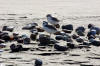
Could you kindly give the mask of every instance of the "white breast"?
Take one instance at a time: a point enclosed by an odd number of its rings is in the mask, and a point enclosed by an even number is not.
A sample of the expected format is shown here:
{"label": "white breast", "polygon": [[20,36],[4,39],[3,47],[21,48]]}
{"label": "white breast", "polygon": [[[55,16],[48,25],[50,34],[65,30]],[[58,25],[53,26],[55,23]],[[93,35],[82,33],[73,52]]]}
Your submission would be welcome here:
{"label": "white breast", "polygon": [[51,29],[50,29],[44,26],[43,28],[46,32],[54,34],[53,33],[57,32],[58,31]]}

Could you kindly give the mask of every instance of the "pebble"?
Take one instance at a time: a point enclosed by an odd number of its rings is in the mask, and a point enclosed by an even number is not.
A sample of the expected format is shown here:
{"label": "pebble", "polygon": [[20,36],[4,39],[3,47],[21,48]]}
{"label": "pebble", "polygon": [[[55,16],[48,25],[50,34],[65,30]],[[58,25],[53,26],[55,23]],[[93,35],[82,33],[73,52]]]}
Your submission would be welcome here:
{"label": "pebble", "polygon": [[72,48],[71,49],[75,48],[75,44],[74,44],[70,42],[71,43],[67,43],[68,48]]}
{"label": "pebble", "polygon": [[67,24],[69,25],[64,25],[63,24],[62,29],[70,30],[73,30],[73,25],[71,24]]}
{"label": "pebble", "polygon": [[56,35],[55,39],[58,40],[63,40],[64,37],[61,35]]}
{"label": "pebble", "polygon": [[71,33],[73,31],[71,30],[62,29],[63,32],[67,33]]}
{"label": "pebble", "polygon": [[82,43],[84,40],[83,39],[79,37],[79,38],[76,39],[77,42]]}
{"label": "pebble", "polygon": [[85,32],[85,28],[82,26],[78,27],[77,27],[75,31],[77,32],[78,31]]}
{"label": "pebble", "polygon": [[24,44],[30,44],[30,38],[24,38],[23,41]]}
{"label": "pebble", "polygon": [[39,25],[36,24],[38,23],[32,23],[28,24],[21,29],[29,30],[34,28]]}
{"label": "pebble", "polygon": [[33,33],[38,33],[37,29],[31,29],[30,32]]}
{"label": "pebble", "polygon": [[95,40],[90,43],[95,46],[100,46],[100,41]]}
{"label": "pebble", "polygon": [[79,36],[75,34],[74,35],[73,33],[72,38],[75,39],[79,38]]}
{"label": "pebble", "polygon": [[8,31],[12,32],[14,30],[14,26],[3,26],[2,32],[3,31]]}
{"label": "pebble", "polygon": [[23,39],[22,38],[18,38],[17,41],[19,43],[23,43]]}
{"label": "pebble", "polygon": [[55,44],[54,47],[57,51],[64,51],[68,50],[68,47],[66,46],[61,46],[57,44]]}
{"label": "pebble", "polygon": [[36,34],[33,33],[30,35],[30,39],[34,41],[37,39],[37,34],[35,33]]}
{"label": "pebble", "polygon": [[90,35],[95,36],[96,34],[96,30],[90,30],[87,35],[87,37],[92,36]]}
{"label": "pebble", "polygon": [[15,44],[11,44],[10,46],[11,52],[18,52],[22,50],[22,46],[21,45],[17,45],[17,47]]}
{"label": "pebble", "polygon": [[24,48],[22,47],[24,46],[20,45],[11,44],[10,46],[11,52],[15,52],[26,51],[30,49],[31,48]]}
{"label": "pebble", "polygon": [[44,35],[45,34],[40,34],[39,37],[40,44],[38,45],[46,45],[50,44],[50,36]]}
{"label": "pebble", "polygon": [[100,33],[100,28],[98,27],[93,27],[89,30],[96,30],[96,34],[99,35]]}
{"label": "pebble", "polygon": [[42,66],[43,62],[41,61],[43,60],[37,59],[35,61],[35,66]]}
{"label": "pebble", "polygon": [[5,40],[5,42],[11,41],[10,40],[10,36],[7,34],[5,34],[1,36],[1,39]]}
{"label": "pebble", "polygon": [[83,32],[80,30],[79,29],[76,33],[80,36],[85,36],[84,32]]}
{"label": "pebble", "polygon": [[0,48],[5,48],[6,46],[6,44],[0,44]]}
{"label": "pebble", "polygon": [[38,32],[44,32],[44,29],[40,27],[38,27],[36,28]]}
{"label": "pebble", "polygon": [[4,43],[5,41],[1,39],[0,38],[0,43]]}
{"label": "pebble", "polygon": [[94,25],[92,24],[88,24],[88,28],[94,27]]}

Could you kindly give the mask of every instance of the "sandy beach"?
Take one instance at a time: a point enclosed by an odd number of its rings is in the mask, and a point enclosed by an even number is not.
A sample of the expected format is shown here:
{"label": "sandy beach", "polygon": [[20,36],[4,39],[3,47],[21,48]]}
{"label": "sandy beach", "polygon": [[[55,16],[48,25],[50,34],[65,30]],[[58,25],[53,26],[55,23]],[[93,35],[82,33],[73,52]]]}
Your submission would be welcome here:
{"label": "sandy beach", "polygon": [[[22,30],[22,26],[23,27],[27,24],[35,22],[36,23],[41,27],[44,20],[46,21],[46,16],[47,14],[51,14],[56,17],[60,20],[60,25],[71,24],[74,26],[74,29],[79,26],[83,26],[87,29],[88,24],[92,23],[93,24],[99,27],[100,27],[100,10],[99,5],[100,7],[100,1],[98,0],[7,0],[0,0],[0,31],[2,30],[3,26],[13,26],[15,27],[13,32],[9,32],[9,34],[15,33],[19,33],[21,35],[25,34],[29,36],[31,33],[27,30]],[[100,66],[100,47],[91,46],[91,48],[75,49],[74,49],[67,51],[50,51],[51,49],[48,45],[45,49],[37,50],[35,49],[40,47],[38,46],[39,42],[33,41],[32,42],[33,44],[23,45],[23,47],[30,48],[30,50],[26,51],[19,52],[15,53],[8,53],[10,52],[10,48],[9,46],[14,43],[18,43],[16,42],[8,42],[4,44],[8,45],[4,48],[0,48],[0,50],[3,50],[3,52],[0,52],[0,66],[34,66],[34,63],[35,59],[41,59],[43,62],[43,66],[83,66],[81,65],[86,66],[91,65],[96,66]],[[46,53],[48,54],[53,53],[50,55],[42,55]],[[65,42],[60,41],[62,45]],[[53,36],[52,34],[52,38],[55,38],[54,34]],[[22,17],[28,17],[26,18],[20,18]],[[44,33],[48,34],[45,32],[44,32]]]}

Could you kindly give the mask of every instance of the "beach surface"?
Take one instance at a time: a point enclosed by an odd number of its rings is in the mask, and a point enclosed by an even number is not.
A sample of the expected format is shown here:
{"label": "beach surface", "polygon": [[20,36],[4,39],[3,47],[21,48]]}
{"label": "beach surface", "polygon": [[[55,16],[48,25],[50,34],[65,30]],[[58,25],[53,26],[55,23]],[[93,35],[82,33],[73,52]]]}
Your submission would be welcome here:
{"label": "beach surface", "polygon": [[[56,17],[60,20],[60,25],[71,24],[74,26],[74,29],[79,26],[85,26],[83,27],[87,28],[88,24],[92,23],[93,24],[99,27],[100,27],[100,1],[98,0],[0,0],[0,30],[2,30],[2,27],[6,25],[7,26],[13,26],[15,27],[13,33],[9,32],[9,34],[15,33],[19,33],[21,35],[25,34],[29,35],[31,34],[30,32],[26,30],[22,30],[22,27],[26,25],[27,24],[35,22],[41,27],[44,20],[46,20],[46,16],[47,14],[51,14]],[[7,47],[2,49],[2,47],[0,50],[3,50],[3,52],[0,52],[0,66],[34,66],[34,63],[35,59],[41,59],[43,62],[43,66],[74,66],[89,65],[100,66],[100,47],[91,46],[91,48],[75,49],[73,49],[69,51],[48,51],[52,49],[48,47],[44,48],[46,49],[38,50],[33,50],[39,47],[38,44],[38,42],[34,41],[33,40],[32,44],[27,45],[23,45],[24,47],[31,48],[31,50],[27,51],[20,52],[16,53],[10,53],[9,54],[10,50],[9,46],[14,43],[16,43],[17,42],[12,42],[4,43],[8,46]],[[60,41],[62,45],[65,42]],[[26,18],[20,18],[22,17],[28,17]],[[49,54],[45,56],[44,54]],[[52,38],[55,38],[53,35]],[[45,33],[47,34],[46,31]]]}

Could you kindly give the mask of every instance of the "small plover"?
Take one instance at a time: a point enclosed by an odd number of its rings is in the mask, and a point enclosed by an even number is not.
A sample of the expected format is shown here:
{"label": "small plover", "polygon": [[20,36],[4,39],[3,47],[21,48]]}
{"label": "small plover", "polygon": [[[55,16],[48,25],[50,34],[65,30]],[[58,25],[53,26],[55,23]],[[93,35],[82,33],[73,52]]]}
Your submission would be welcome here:
{"label": "small plover", "polygon": [[44,21],[43,22],[43,28],[46,32],[50,33],[50,37],[51,35],[52,34],[57,32],[57,30],[54,26],[50,25],[48,25],[48,22]]}
{"label": "small plover", "polygon": [[53,18],[51,14],[47,14],[46,18],[47,16],[47,21],[53,25],[59,28],[60,27],[59,22],[60,21],[56,18],[54,16]]}

